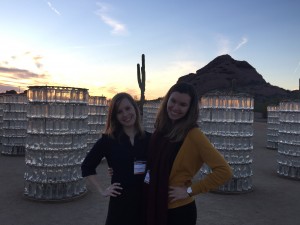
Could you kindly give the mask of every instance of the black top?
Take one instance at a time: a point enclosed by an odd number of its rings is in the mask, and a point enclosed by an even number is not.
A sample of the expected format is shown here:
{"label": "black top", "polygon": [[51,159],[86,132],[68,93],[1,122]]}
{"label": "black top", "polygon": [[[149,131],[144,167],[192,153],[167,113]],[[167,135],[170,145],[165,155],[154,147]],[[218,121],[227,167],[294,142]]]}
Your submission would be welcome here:
{"label": "black top", "polygon": [[111,179],[111,183],[120,183],[123,189],[118,197],[110,197],[110,199],[106,225],[131,225],[140,224],[140,219],[139,217],[141,208],[142,192],[143,184],[145,173],[136,175],[134,173],[134,161],[147,161],[147,154],[146,156],[149,141],[151,134],[146,132],[145,137],[136,136],[134,140],[134,145],[132,145],[129,138],[126,134],[122,134],[119,139],[113,139],[104,133],[102,136],[95,144],[84,160],[81,166],[82,174],[83,177],[96,174],[96,168],[104,157],[107,159],[108,164],[113,170],[113,175]]}

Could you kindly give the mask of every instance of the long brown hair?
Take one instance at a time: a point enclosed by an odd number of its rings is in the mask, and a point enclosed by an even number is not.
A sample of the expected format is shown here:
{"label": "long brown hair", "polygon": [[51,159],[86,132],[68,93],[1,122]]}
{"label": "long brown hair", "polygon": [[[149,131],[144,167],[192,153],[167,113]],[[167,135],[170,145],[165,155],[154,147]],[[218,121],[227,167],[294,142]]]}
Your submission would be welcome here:
{"label": "long brown hair", "polygon": [[132,97],[132,96],[127,93],[123,92],[116,94],[112,99],[109,105],[108,113],[107,118],[105,130],[105,133],[109,135],[110,137],[115,138],[119,137],[123,132],[123,128],[117,118],[117,112],[120,104],[123,99],[127,99],[131,103],[134,108],[136,115],[136,120],[134,124],[134,126],[136,129],[138,134],[143,136],[144,135],[144,131],[141,125],[141,118],[139,109],[136,103]]}
{"label": "long brown hair", "polygon": [[[171,87],[165,96],[160,106],[156,119],[155,125],[156,131],[163,133],[166,137],[175,142],[183,140],[191,128],[197,127],[197,121],[199,113],[199,106],[198,97],[196,91],[192,85],[187,83],[181,82],[182,83],[177,83]],[[187,94],[189,95],[191,99],[190,106],[185,116],[182,119],[176,120],[174,124],[169,117],[167,111],[167,103],[170,97],[173,92],[177,92]]]}

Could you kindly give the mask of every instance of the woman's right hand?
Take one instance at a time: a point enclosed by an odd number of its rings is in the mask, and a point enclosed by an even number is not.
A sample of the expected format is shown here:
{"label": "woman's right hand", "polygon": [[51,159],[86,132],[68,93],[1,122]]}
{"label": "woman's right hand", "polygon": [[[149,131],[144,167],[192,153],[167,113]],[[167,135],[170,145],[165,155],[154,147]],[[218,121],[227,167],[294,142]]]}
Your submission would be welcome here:
{"label": "woman's right hand", "polygon": [[101,193],[103,196],[107,197],[109,196],[116,197],[121,194],[120,190],[124,189],[122,188],[120,183],[114,183],[112,184]]}

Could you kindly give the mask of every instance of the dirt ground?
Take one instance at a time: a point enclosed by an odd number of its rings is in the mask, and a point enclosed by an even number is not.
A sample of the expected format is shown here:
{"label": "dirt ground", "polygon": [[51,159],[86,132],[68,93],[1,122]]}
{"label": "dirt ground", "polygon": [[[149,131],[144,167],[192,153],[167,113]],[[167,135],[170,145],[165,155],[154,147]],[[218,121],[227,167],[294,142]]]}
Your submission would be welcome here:
{"label": "dirt ground", "polygon": [[[284,178],[277,175],[276,170],[277,165],[276,158],[277,150],[271,150],[266,148],[266,122],[256,122],[254,123],[253,178],[253,192],[234,195],[211,193],[199,195],[196,199],[198,214],[198,218],[197,225],[298,225],[300,220],[300,181]],[[54,203],[33,201],[27,199],[23,197],[24,169],[24,157],[13,157],[0,155],[0,225],[103,225],[106,217],[108,198],[104,198],[97,194],[91,186],[87,185],[89,191],[83,197],[67,202],[58,202]],[[105,160],[99,168],[100,175],[104,182],[108,184],[107,166]]]}

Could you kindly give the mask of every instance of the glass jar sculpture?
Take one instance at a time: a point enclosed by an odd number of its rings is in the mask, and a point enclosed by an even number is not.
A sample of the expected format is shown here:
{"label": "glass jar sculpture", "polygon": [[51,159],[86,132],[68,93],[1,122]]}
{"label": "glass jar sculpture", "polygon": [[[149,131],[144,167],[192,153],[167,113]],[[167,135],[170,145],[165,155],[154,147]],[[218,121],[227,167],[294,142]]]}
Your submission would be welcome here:
{"label": "glass jar sculpture", "polygon": [[27,124],[27,119],[26,115],[27,111],[27,96],[24,94],[3,94],[3,100],[2,107],[3,105],[2,130],[2,145],[1,152],[3,155],[18,156],[24,156],[25,152],[25,148]]}
{"label": "glass jar sculpture", "polygon": [[3,106],[4,108],[3,99],[4,101],[3,97],[4,99],[3,95],[0,95],[0,152],[2,152],[2,144],[3,128]]}
{"label": "glass jar sculpture", "polygon": [[93,146],[100,137],[105,128],[107,115],[108,105],[106,98],[107,97],[99,96],[89,96],[88,113],[88,131],[87,148],[87,152],[89,152]]}
{"label": "glass jar sculpture", "polygon": [[[199,120],[201,129],[218,151],[222,154],[233,170],[233,178],[227,183],[219,187],[216,192],[231,193],[243,193],[252,191],[252,181],[253,141],[253,107],[254,101],[251,96],[244,94],[235,94],[211,93],[203,96],[199,105]],[[200,178],[204,177],[212,170],[205,164],[200,170],[199,174]]]}
{"label": "glass jar sculpture", "polygon": [[272,106],[268,106],[267,109],[267,148],[272,149],[277,149],[278,147],[278,138],[279,120],[279,106],[274,105]]}
{"label": "glass jar sculpture", "polygon": [[143,107],[143,125],[145,130],[151,133],[153,133],[154,129],[154,125],[157,113],[161,103],[161,100],[153,100],[149,101],[146,101]]}
{"label": "glass jar sculpture", "polygon": [[295,101],[284,101],[280,102],[279,107],[279,124],[278,147],[278,154],[277,159],[278,165],[277,170],[277,174],[284,177],[300,180],[300,100]]}
{"label": "glass jar sculpture", "polygon": [[87,89],[67,87],[49,86],[30,86],[27,93],[29,102],[28,113],[27,111],[28,124],[26,144],[25,165],[25,172],[24,176],[25,182],[24,193],[25,197],[35,200],[48,201],[62,201],[76,198],[83,195],[86,191],[85,183],[81,175],[81,164],[86,154],[88,129],[87,125],[88,111],[88,93]]}

